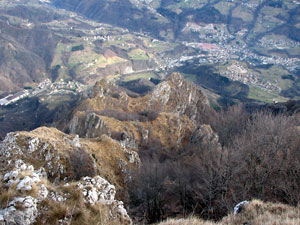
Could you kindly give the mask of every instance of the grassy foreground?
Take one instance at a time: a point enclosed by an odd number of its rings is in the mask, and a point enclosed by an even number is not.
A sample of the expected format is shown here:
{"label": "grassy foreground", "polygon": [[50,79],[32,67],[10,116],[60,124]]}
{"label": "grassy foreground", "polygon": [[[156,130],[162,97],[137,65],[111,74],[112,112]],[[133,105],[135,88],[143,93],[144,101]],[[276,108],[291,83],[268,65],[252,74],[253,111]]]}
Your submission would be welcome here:
{"label": "grassy foreground", "polygon": [[243,224],[254,225],[293,225],[300,224],[300,207],[294,207],[282,204],[269,203],[265,203],[259,200],[252,200],[250,203],[246,204],[240,214],[236,215],[232,213],[225,217],[219,222],[214,222],[206,221],[193,217],[185,219],[170,219],[166,221],[159,223],[159,225],[239,225]]}

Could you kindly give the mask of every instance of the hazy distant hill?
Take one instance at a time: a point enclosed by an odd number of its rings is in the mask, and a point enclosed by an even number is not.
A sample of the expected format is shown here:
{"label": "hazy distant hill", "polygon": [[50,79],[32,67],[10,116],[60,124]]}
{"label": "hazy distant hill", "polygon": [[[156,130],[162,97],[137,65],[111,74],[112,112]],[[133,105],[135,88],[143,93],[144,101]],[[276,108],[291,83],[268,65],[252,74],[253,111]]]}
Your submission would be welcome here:
{"label": "hazy distant hill", "polygon": [[[63,0],[62,1],[55,0],[51,1],[58,7],[78,12],[92,19],[103,22],[128,28],[137,31],[142,30],[156,36],[169,39],[174,35],[175,38],[181,39],[182,30],[188,22],[201,23],[225,24],[229,33],[234,34],[244,29],[248,29],[246,37],[253,41],[254,39],[269,33],[274,33],[284,35],[294,40],[300,41],[299,14],[299,4],[292,0],[285,1],[269,0],[258,1],[256,0],[239,0],[235,1],[229,0],[218,0],[213,2],[206,0],[170,0],[166,1],[160,0],[144,1],[146,0],[98,1],[75,0],[77,1]],[[174,34],[163,34],[164,30]]]}
{"label": "hazy distant hill", "polygon": [[0,53],[1,57],[0,66],[0,93],[21,90],[25,86],[32,87],[49,77],[53,82],[58,79],[73,80],[79,81],[83,83],[93,84],[101,77],[154,69],[161,60],[157,55],[159,52],[163,52],[170,48],[168,43],[156,47],[150,48],[151,38],[130,33],[128,30],[104,24],[96,23],[79,16],[75,13],[57,9],[50,5],[33,0],[25,2],[11,1],[6,3],[0,4],[0,25],[1,29],[0,42]]}

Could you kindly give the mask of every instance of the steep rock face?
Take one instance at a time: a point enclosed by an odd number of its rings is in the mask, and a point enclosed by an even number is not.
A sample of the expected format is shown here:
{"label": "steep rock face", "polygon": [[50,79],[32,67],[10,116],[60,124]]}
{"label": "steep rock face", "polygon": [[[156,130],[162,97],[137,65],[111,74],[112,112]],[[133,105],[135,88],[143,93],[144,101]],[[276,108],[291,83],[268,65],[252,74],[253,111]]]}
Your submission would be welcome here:
{"label": "steep rock face", "polygon": [[104,134],[110,136],[119,141],[124,147],[136,149],[142,144],[146,144],[150,141],[156,140],[164,146],[168,148],[176,148],[189,143],[190,136],[196,129],[196,121],[201,115],[201,110],[205,109],[209,109],[207,97],[196,86],[184,80],[180,74],[174,73],[154,88],[153,91],[144,96],[134,98],[129,96],[124,92],[120,92],[115,85],[108,83],[103,80],[97,83],[87,99],[81,103],[74,113],[73,118],[68,125],[68,130],[72,133],[77,133],[81,137],[98,137]]}
{"label": "steep rock face", "polygon": [[199,115],[199,110],[204,107],[208,108],[209,102],[205,95],[193,84],[184,80],[182,76],[178,73],[174,73],[165,81],[160,83],[154,90],[150,96],[150,100],[148,104],[148,108],[153,110],[154,108],[160,111],[171,112],[180,115],[184,115],[188,116],[192,120],[196,120]]}
{"label": "steep rock face", "polygon": [[94,113],[90,113],[83,115],[86,117],[83,119],[79,119],[80,115],[81,114],[76,115],[73,117],[71,122],[70,123],[70,133],[73,134],[77,134],[81,136],[82,137],[92,138],[99,137],[103,134],[111,135],[110,134],[110,130],[106,123],[98,116]]}
{"label": "steep rock face", "polygon": [[[119,197],[124,197],[125,192],[124,187],[130,177],[129,170],[140,163],[137,153],[127,149],[118,142],[104,135],[96,139],[81,139],[76,135],[67,135],[53,128],[42,127],[30,132],[21,132],[9,133],[0,145],[0,191],[1,204],[0,213],[0,224],[32,224],[36,222],[40,224],[68,224],[76,218],[75,213],[81,213],[79,217],[83,220],[87,218],[92,221],[101,215],[100,207],[106,214],[101,216],[108,222],[114,222],[118,224],[131,224],[131,221],[121,201],[115,200],[116,192]],[[54,210],[60,210],[61,216],[55,214]],[[72,205],[73,209],[64,206]],[[60,204],[61,208],[56,209]]]}

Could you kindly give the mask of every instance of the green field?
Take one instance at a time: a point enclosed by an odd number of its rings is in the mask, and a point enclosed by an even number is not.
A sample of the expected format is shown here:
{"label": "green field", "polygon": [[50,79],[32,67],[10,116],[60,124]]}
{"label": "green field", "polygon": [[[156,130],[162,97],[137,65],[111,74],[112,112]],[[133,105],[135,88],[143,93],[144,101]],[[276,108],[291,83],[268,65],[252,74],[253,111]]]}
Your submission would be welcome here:
{"label": "green field", "polygon": [[277,102],[284,102],[288,100],[287,98],[282,97],[277,94],[279,93],[268,92],[258,87],[252,86],[250,86],[248,98],[253,99],[264,102],[268,103],[272,103],[276,101]]}
{"label": "green field", "polygon": [[153,78],[158,78],[156,74],[151,72],[147,73],[135,74],[132,75],[124,76],[121,78],[126,82],[139,79],[142,78],[146,79]]}
{"label": "green field", "polygon": [[131,58],[129,59],[136,60],[148,60],[149,58],[146,53],[146,52],[141,49],[135,49],[131,51],[128,54],[128,56]]}

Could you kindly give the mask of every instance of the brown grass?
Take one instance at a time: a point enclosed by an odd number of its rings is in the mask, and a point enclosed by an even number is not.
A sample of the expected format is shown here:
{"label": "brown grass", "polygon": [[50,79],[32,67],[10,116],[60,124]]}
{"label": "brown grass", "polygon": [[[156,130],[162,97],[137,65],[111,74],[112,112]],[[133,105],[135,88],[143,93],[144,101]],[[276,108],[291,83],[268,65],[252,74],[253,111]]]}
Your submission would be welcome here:
{"label": "brown grass", "polygon": [[76,183],[71,183],[67,186],[63,186],[62,189],[63,192],[66,193],[70,194],[69,199],[75,202],[82,204],[83,201],[82,194],[77,188]]}
{"label": "brown grass", "polygon": [[14,198],[15,194],[15,192],[9,189],[10,190],[6,190],[2,188],[1,190],[0,197],[0,207],[3,208],[7,207],[9,202]]}
{"label": "brown grass", "polygon": [[191,218],[183,219],[169,219],[166,221],[159,224],[160,225],[215,225],[215,223],[207,221],[204,221],[200,219],[193,217],[189,217]]}
{"label": "brown grass", "polygon": [[222,219],[220,222],[214,222],[204,221],[200,219],[193,217],[186,219],[170,219],[166,221],[159,223],[159,225],[240,225],[244,224],[259,225],[300,225],[300,207],[294,207],[282,204],[270,203],[269,202],[265,203],[259,200],[252,200],[248,205],[247,203],[241,213],[237,215],[231,214]]}
{"label": "brown grass", "polygon": [[[80,140],[83,150],[75,149],[70,142],[74,137],[71,135],[67,135],[54,128],[41,127],[30,132],[21,131],[18,139],[25,142],[20,146],[25,149],[28,147],[25,140],[39,137],[41,147],[45,143],[49,143],[49,150],[54,156],[51,163],[54,167],[53,171],[58,171],[57,165],[63,165],[65,168],[64,173],[60,175],[61,179],[67,178],[71,183],[74,177],[78,179],[83,176],[92,176],[96,173],[101,173],[101,176],[117,187],[116,188],[117,192],[120,197],[124,191],[124,180],[122,176],[120,168],[117,166],[120,159],[127,161],[126,155],[122,149],[121,145],[117,142],[109,137],[104,135],[101,139],[89,139],[85,138]],[[38,168],[43,167],[47,169],[47,166],[44,160],[41,160],[40,151],[37,151],[24,157],[23,161],[34,166],[34,168]],[[54,174],[54,176],[49,175],[48,179],[51,184],[59,174]],[[59,155],[59,162],[55,160],[56,155]],[[28,175],[26,171],[21,175]],[[45,184],[48,189],[50,184]]]}
{"label": "brown grass", "polygon": [[70,185],[57,187],[52,186],[51,191],[54,191],[64,196],[68,196],[66,201],[62,202],[58,202],[48,199],[43,200],[39,207],[41,213],[35,224],[37,225],[42,224],[50,224],[52,225],[59,224],[59,220],[64,220],[67,224],[72,225],[85,225],[89,224],[96,225],[124,225],[119,218],[112,218],[110,215],[110,210],[108,206],[99,203],[94,205],[90,205],[85,203],[84,202],[83,196],[76,186],[76,183],[70,183]]}
{"label": "brown grass", "polygon": [[33,185],[32,183],[32,188],[28,193],[29,195],[35,198],[37,198],[39,193],[39,189],[38,185],[34,183]]}

